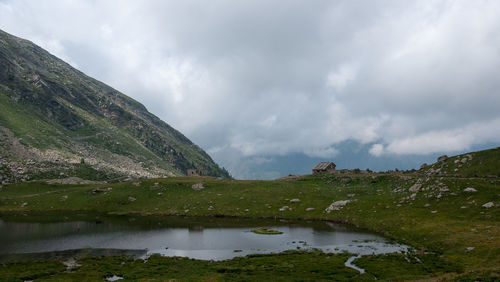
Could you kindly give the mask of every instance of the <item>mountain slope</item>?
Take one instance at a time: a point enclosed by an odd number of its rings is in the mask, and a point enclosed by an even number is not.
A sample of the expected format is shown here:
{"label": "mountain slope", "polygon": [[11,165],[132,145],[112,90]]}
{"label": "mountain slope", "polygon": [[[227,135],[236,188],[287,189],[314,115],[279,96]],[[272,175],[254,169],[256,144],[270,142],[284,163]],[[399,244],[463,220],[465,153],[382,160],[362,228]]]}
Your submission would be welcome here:
{"label": "mountain slope", "polygon": [[112,178],[141,177],[154,177],[184,175],[189,168],[198,168],[206,175],[228,177],[227,171],[218,167],[206,153],[179,132],[149,112],[143,105],[110,87],[86,75],[29,41],[18,38],[0,30],[0,173],[4,181],[17,181],[38,178],[62,178],[70,176],[77,176],[93,180],[108,180]]}

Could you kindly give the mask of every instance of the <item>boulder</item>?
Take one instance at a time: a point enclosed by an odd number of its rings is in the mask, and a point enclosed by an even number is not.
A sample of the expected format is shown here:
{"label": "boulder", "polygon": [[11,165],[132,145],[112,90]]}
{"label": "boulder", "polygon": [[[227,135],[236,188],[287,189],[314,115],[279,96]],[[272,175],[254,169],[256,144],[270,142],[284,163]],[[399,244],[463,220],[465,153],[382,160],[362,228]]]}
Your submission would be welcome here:
{"label": "boulder", "polygon": [[409,188],[409,191],[412,192],[416,192],[420,191],[421,187],[422,189],[422,184],[417,184],[419,183],[415,184]]}
{"label": "boulder", "polygon": [[285,211],[290,208],[288,206],[284,206],[280,208],[279,211]]}
{"label": "boulder", "polygon": [[311,207],[310,208],[306,208],[305,211],[308,211],[306,212],[311,211],[315,210],[316,209]]}
{"label": "boulder", "polygon": [[301,200],[296,198],[295,199],[291,199],[290,202],[291,203],[297,203],[301,202]]}
{"label": "boulder", "polygon": [[475,188],[469,187],[467,188],[466,188],[462,191],[467,192],[473,193],[471,192],[477,192],[477,190]]}
{"label": "boulder", "polygon": [[332,211],[336,211],[340,210],[348,204],[352,200],[340,200],[342,201],[337,201],[333,202],[330,206],[325,209],[325,212],[330,213]]}
{"label": "boulder", "polygon": [[494,206],[494,203],[493,202],[489,202],[484,204],[481,206],[485,208],[490,208]]}
{"label": "boulder", "polygon": [[196,183],[198,184],[193,184],[191,188],[194,190],[200,190],[204,189],[204,187],[202,183]]}

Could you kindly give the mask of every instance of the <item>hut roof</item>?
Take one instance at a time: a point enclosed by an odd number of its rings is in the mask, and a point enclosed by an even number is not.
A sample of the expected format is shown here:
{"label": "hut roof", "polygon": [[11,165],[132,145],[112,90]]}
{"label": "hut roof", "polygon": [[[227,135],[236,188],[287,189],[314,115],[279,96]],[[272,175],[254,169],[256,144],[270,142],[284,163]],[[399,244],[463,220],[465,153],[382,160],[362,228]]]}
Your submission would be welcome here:
{"label": "hut roof", "polygon": [[330,164],[335,165],[331,162],[320,162],[312,169],[317,170],[322,170],[327,169]]}

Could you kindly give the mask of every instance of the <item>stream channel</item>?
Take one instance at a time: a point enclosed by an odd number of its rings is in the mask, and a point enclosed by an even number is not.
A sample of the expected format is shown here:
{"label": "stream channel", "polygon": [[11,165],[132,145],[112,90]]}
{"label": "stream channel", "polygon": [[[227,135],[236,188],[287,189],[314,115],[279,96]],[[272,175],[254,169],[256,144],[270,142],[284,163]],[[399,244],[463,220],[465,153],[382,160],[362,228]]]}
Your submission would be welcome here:
{"label": "stream channel", "polygon": [[[152,254],[160,254],[166,256],[179,256],[205,260],[224,260],[251,254],[276,253],[288,250],[304,250],[317,249],[331,253],[340,253],[346,251],[354,255],[346,262],[346,266],[364,272],[351,263],[357,256],[408,251],[408,246],[398,244],[376,234],[347,225],[323,221],[287,220],[199,217],[181,217],[175,216],[163,217],[123,216],[107,217],[86,214],[47,216],[0,216],[0,255],[44,253],[72,250],[86,249],[95,250],[94,254],[113,254],[121,250],[140,258],[146,258]],[[256,234],[250,231],[259,227],[263,227],[282,232],[282,234],[274,235]],[[116,252],[105,252],[112,249]]]}

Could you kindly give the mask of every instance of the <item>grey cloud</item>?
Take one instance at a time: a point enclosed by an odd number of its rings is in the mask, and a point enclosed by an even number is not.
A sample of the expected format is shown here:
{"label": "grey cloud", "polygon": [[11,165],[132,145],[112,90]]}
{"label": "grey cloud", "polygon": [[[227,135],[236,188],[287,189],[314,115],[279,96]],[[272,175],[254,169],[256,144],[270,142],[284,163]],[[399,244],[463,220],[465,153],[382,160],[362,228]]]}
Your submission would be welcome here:
{"label": "grey cloud", "polygon": [[287,155],[302,154],[312,157],[325,156],[344,156],[342,142],[355,141],[385,162],[384,157],[465,150],[475,145],[500,142],[500,132],[488,133],[488,126],[496,125],[500,103],[498,72],[500,68],[500,26],[498,1],[205,1],[6,1],[0,2],[0,28],[19,36],[31,39],[84,71],[144,103],[148,108],[213,154],[217,160],[236,174],[255,175],[249,170],[257,160],[275,157],[285,161]]}

